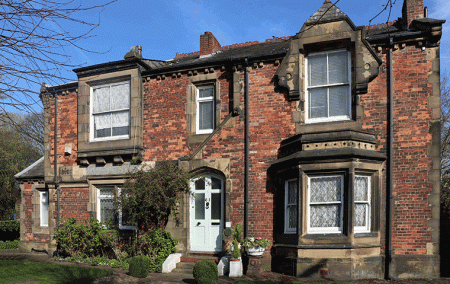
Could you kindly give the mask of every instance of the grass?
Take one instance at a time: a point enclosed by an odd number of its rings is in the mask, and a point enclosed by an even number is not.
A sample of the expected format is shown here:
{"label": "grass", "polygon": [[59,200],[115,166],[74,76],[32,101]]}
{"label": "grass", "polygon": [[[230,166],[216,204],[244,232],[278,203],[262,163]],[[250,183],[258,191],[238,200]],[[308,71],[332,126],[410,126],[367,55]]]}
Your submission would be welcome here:
{"label": "grass", "polygon": [[87,267],[81,267],[65,265],[49,264],[29,261],[13,260],[0,260],[0,283],[19,283],[21,282],[28,283],[90,283],[100,277],[111,274],[112,272],[104,269]]}

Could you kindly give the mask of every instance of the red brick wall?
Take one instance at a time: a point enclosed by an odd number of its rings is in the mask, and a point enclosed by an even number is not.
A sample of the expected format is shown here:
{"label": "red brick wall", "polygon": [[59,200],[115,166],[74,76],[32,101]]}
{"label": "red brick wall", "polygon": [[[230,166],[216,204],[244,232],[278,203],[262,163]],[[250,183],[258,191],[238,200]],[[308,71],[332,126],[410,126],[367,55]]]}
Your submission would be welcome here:
{"label": "red brick wall", "polygon": [[[431,62],[426,60],[426,52],[414,46],[407,47],[393,52],[394,100],[393,110],[394,114],[393,168],[393,193],[395,201],[394,207],[393,236],[392,248],[395,254],[426,254],[426,243],[431,241],[431,232],[427,226],[427,222],[431,215],[431,208],[428,204],[428,196],[432,190],[432,185],[429,181],[429,172],[431,168],[431,159],[428,155],[432,137],[429,131],[429,123],[431,119],[431,110],[428,106],[428,98],[431,94],[431,86],[428,82],[428,74],[431,70]],[[378,150],[386,153],[386,135],[387,101],[388,91],[386,65],[387,55],[379,54],[385,63],[382,67],[380,74],[369,86],[369,93],[361,96],[361,103],[364,107],[363,128],[378,135],[379,143]]]}
{"label": "red brick wall", "polygon": [[32,229],[34,222],[32,218],[33,208],[32,201],[33,191],[30,183],[27,182],[23,184],[24,188],[23,192],[22,193],[22,207],[21,224],[23,232],[23,235],[21,235],[21,239],[26,240],[33,240],[33,236]]}
{"label": "red brick wall", "polygon": [[[273,239],[273,193],[268,192],[266,184],[267,169],[277,157],[277,152],[281,141],[295,134],[295,127],[291,113],[295,110],[295,102],[288,102],[285,94],[274,91],[274,75],[278,67],[272,63],[265,63],[264,67],[255,69],[250,68],[249,84],[250,102],[250,142],[249,198],[251,203],[249,213],[249,234]],[[145,160],[156,160],[177,159],[184,155],[188,155],[192,153],[187,142],[188,136],[186,129],[186,93],[189,77],[185,73],[179,78],[168,77],[164,80],[152,79],[145,83],[144,96],[144,134]],[[244,153],[244,126],[242,118],[238,116],[235,120],[235,126],[222,129],[211,139],[203,149],[203,159],[220,158],[231,158],[231,175],[232,191],[230,195],[232,211],[230,215],[232,224],[243,221]],[[231,74],[216,70],[219,74],[222,106],[221,121],[229,112],[229,94]],[[243,95],[240,102],[243,103]]]}
{"label": "red brick wall", "polygon": [[[90,217],[87,207],[89,202],[89,187],[77,188],[67,188],[63,187],[65,188],[61,188],[60,203],[60,219],[66,219],[74,217],[79,221],[86,219]],[[53,197],[55,201],[55,210],[53,213],[53,218],[57,221],[57,207],[56,203],[57,197],[56,192]]]}
{"label": "red brick wall", "polygon": [[[431,231],[428,230],[427,221],[431,216],[431,209],[428,204],[428,195],[431,191],[431,184],[428,180],[428,173],[431,168],[431,160],[428,156],[428,150],[431,143],[431,136],[428,123],[431,119],[431,110],[427,105],[427,100],[431,93],[431,87],[428,83],[427,73],[431,70],[431,63],[426,60],[426,52],[413,46],[394,51],[393,63],[395,84],[394,89],[394,134],[393,187],[395,200],[393,228],[393,247],[395,254],[426,254],[426,243],[431,241]],[[249,196],[251,204],[249,210],[249,234],[273,239],[274,209],[273,195],[267,187],[267,169],[276,158],[281,141],[295,134],[295,127],[292,116],[296,102],[288,102],[286,94],[275,91],[274,75],[278,67],[271,62],[265,62],[262,68],[250,68],[250,180]],[[144,131],[143,135],[145,151],[144,161],[157,161],[175,159],[191,154],[193,145],[188,144],[186,113],[186,95],[189,78],[184,72],[178,79],[168,76],[163,80],[151,79],[145,82],[143,100],[144,105],[143,120]],[[203,159],[222,158],[231,158],[231,208],[230,216],[233,224],[243,221],[244,147],[244,126],[241,117],[236,117],[234,127],[222,128],[203,149]],[[369,85],[369,93],[359,96],[364,112],[362,119],[363,129],[377,135],[379,142],[377,151],[386,152],[387,99],[388,98],[386,64],[381,67],[380,75]],[[58,149],[60,165],[75,165],[77,130],[77,98],[75,93],[59,97],[59,144]],[[89,188],[62,188],[61,218],[77,217],[77,219],[84,219],[89,217],[87,210]],[[217,69],[221,92],[219,97],[222,102],[221,121],[229,112],[229,94],[232,74]],[[63,156],[65,143],[72,143],[73,155]],[[49,125],[53,128],[53,113],[49,119]],[[30,208],[24,207],[25,214],[29,214]],[[378,55],[386,62],[385,54]],[[54,136],[50,135],[51,144]],[[25,200],[29,197],[24,193]],[[382,202],[383,209],[385,197]]]}
{"label": "red brick wall", "polygon": [[423,8],[423,0],[405,0],[403,4],[402,11],[402,18],[407,21],[407,25],[409,26],[412,21],[412,20],[417,19],[423,18],[424,13]]}
{"label": "red brick wall", "polygon": [[[58,142],[58,147],[57,151],[58,155],[58,167],[67,166],[72,166],[76,165],[77,154],[76,156],[77,146],[78,125],[77,118],[77,92],[73,92],[65,95],[58,94],[58,112],[57,116],[58,122]],[[48,140],[50,145],[49,156],[50,162],[53,167],[54,159],[54,99],[49,100],[51,104],[50,109],[50,115],[48,119],[48,125],[51,131]],[[66,143],[72,143],[72,154],[67,156],[64,152]]]}

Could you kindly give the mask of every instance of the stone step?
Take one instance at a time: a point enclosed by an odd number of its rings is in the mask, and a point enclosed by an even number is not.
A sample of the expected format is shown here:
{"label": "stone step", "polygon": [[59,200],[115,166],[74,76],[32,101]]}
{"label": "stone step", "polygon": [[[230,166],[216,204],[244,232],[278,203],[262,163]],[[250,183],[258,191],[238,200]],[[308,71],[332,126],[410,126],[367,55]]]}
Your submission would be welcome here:
{"label": "stone step", "polygon": [[213,255],[191,255],[187,257],[181,257],[181,262],[177,263],[177,265],[173,272],[180,273],[185,273],[192,274],[193,272],[193,268],[196,262],[202,260],[209,260],[213,261],[217,264],[221,258]]}
{"label": "stone step", "polygon": [[192,274],[193,272],[193,268],[195,264],[195,262],[179,262],[181,263],[177,263],[176,267],[173,271],[173,272],[178,273],[183,273]]}

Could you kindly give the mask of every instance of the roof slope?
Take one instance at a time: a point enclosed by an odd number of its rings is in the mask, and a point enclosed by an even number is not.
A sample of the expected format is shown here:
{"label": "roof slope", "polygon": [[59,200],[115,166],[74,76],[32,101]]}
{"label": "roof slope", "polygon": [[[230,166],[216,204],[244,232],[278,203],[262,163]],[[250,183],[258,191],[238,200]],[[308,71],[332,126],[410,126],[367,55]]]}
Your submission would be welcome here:
{"label": "roof slope", "polygon": [[15,175],[14,177],[18,179],[33,179],[37,178],[42,179],[44,178],[44,156],[20,172]]}

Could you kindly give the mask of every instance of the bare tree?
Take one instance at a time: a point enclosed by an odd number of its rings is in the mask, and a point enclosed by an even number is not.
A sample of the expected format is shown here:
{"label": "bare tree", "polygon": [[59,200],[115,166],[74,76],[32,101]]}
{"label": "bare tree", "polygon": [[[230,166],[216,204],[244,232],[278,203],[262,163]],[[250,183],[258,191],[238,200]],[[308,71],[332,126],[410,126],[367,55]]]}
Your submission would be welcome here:
{"label": "bare tree", "polygon": [[0,113],[0,131],[5,132],[11,132],[15,133],[16,137],[19,137],[21,142],[26,144],[32,147],[34,152],[35,151],[41,155],[44,155],[44,114],[42,110],[38,112],[28,113],[16,113],[6,112]]}
{"label": "bare tree", "polygon": [[[64,82],[63,69],[73,68],[79,66],[73,64],[66,50],[69,46],[86,51],[79,45],[83,39],[91,37],[91,31],[100,24],[100,13],[108,5],[118,0],[107,0],[95,1],[96,5],[87,6],[80,0],[7,0],[0,3],[0,111],[15,110],[23,112],[33,112],[41,107],[38,97],[39,88],[42,83],[57,84]],[[98,12],[98,21],[92,23],[81,19],[82,14],[89,11]],[[75,35],[74,31],[83,31]]]}

